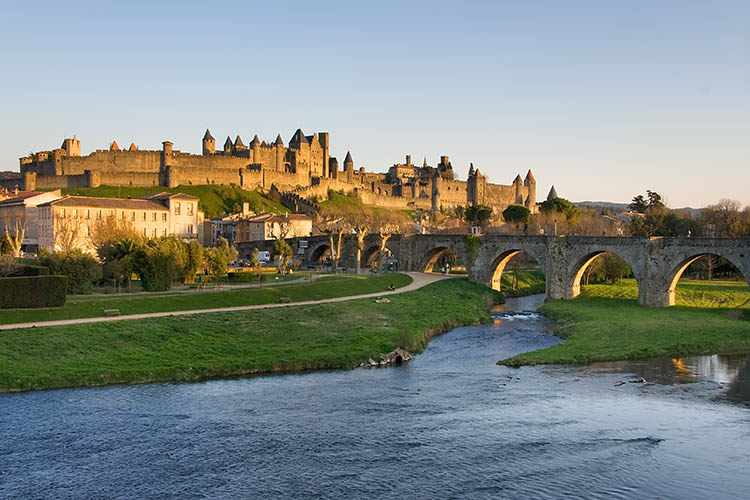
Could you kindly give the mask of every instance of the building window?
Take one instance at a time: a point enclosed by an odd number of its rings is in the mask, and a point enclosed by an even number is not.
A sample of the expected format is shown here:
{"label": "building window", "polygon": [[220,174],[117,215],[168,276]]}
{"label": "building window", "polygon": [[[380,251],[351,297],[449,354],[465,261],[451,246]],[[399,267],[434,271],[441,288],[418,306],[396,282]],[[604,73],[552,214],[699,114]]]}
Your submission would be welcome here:
{"label": "building window", "polygon": [[60,216],[64,218],[66,215],[65,210],[64,208],[60,210]]}
{"label": "building window", "polygon": [[96,220],[101,220],[102,218],[102,211],[100,210],[98,210],[96,216]]}
{"label": "building window", "polygon": [[187,215],[192,216],[193,214],[193,207],[192,203],[188,204],[187,205]]}
{"label": "building window", "polygon": [[144,237],[147,237],[147,229],[145,228],[143,228],[142,231]]}
{"label": "building window", "polygon": [[147,214],[144,210],[144,212],[142,212],[141,219],[142,221],[146,221],[147,219]]}
{"label": "building window", "polygon": [[78,214],[78,213],[77,209],[73,209],[71,214],[72,218],[77,218]]}
{"label": "building window", "polygon": [[188,225],[187,228],[187,233],[192,234],[193,232],[193,225]]}
{"label": "building window", "polygon": [[157,221],[157,214],[158,213],[154,212],[152,214],[152,221],[155,222]]}
{"label": "building window", "polygon": [[180,203],[178,202],[175,203],[174,211],[175,215],[181,215],[181,210]]}
{"label": "building window", "polygon": [[136,212],[134,211],[132,211],[131,216],[131,220],[135,221],[136,219]]}
{"label": "building window", "polygon": [[162,221],[165,222],[167,221],[167,213],[165,212],[163,213],[162,214]]}
{"label": "building window", "polygon": [[165,228],[162,229],[162,234],[163,236],[167,236],[167,229]]}
{"label": "building window", "polygon": [[121,214],[121,219],[125,220],[124,219],[126,218],[126,214],[125,211],[122,211]]}
{"label": "building window", "polygon": [[109,210],[108,212],[108,216],[109,218],[113,218],[115,213],[114,210]]}
{"label": "building window", "polygon": [[84,216],[86,220],[90,219],[90,211],[91,210],[87,209],[85,211],[85,216]]}
{"label": "building window", "polygon": [[152,233],[152,237],[155,238],[156,238],[157,234],[157,229],[155,228],[153,228]]}

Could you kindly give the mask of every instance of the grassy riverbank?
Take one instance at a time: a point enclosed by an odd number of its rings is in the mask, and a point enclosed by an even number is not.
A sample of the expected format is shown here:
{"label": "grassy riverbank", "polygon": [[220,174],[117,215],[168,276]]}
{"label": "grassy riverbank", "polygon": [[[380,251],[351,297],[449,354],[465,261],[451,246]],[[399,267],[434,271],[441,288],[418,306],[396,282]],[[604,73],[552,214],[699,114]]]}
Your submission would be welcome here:
{"label": "grassy riverbank", "polygon": [[564,343],[550,348],[519,355],[499,362],[511,366],[531,364],[574,364],[667,356],[675,357],[700,354],[750,353],[750,322],[743,319],[749,317],[750,289],[744,283],[691,282],[681,283],[677,290],[677,306],[666,308],[643,308],[636,303],[637,289],[634,282],[627,280],[617,285],[595,285],[586,287],[582,296],[572,301],[551,302],[541,307],[540,312],[557,322],[557,334],[566,339]]}
{"label": "grassy riverbank", "polygon": [[205,314],[177,317],[7,331],[0,333],[0,392],[160,381],[186,381],[253,374],[318,369],[352,368],[362,361],[401,347],[411,352],[421,352],[431,336],[457,326],[491,321],[487,306],[489,294],[486,288],[461,279],[453,279],[434,283],[416,291],[390,296],[390,303],[376,303],[371,299],[288,308]]}
{"label": "grassy riverbank", "polygon": [[335,276],[321,278],[311,283],[305,283],[282,285],[265,285],[261,288],[246,288],[202,291],[128,294],[120,295],[69,296],[66,305],[61,308],[0,310],[0,324],[98,317],[104,317],[104,309],[119,309],[122,315],[157,312],[162,312],[262,304],[278,303],[281,297],[288,297],[294,302],[363,294],[385,291],[392,282],[397,289],[411,283],[411,278],[406,274],[395,273],[387,275],[371,277],[363,275],[359,276]]}
{"label": "grassy riverbank", "polygon": [[501,288],[502,292],[505,297],[519,297],[545,293],[545,277],[543,272],[540,268],[532,269],[524,269],[518,270],[514,278],[514,274],[512,270],[507,267],[501,277]]}

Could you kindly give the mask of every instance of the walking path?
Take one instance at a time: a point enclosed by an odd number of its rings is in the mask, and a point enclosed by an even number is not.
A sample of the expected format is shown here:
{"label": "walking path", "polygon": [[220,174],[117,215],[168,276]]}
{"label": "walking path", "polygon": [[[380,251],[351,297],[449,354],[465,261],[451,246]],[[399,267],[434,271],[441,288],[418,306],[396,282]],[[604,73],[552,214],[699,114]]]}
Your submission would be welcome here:
{"label": "walking path", "polygon": [[178,316],[209,313],[243,311],[257,309],[311,305],[334,302],[340,302],[365,298],[372,298],[381,297],[413,291],[440,280],[453,277],[440,274],[409,272],[405,272],[413,279],[411,283],[394,291],[388,291],[350,296],[337,297],[325,299],[284,303],[275,303],[219,308],[186,310],[167,312],[136,314],[117,316],[32,322],[0,325],[0,330],[4,330],[51,326],[64,326],[78,324],[95,323],[174,316]]}

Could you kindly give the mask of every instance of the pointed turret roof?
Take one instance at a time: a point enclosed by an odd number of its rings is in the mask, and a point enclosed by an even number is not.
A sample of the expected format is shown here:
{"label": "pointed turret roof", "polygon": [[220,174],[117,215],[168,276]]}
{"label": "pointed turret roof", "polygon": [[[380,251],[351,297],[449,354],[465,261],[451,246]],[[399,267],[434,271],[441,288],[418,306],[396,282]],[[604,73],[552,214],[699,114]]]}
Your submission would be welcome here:
{"label": "pointed turret roof", "polygon": [[203,138],[203,140],[215,140],[213,136],[211,134],[208,128],[207,128]]}
{"label": "pointed turret roof", "polygon": [[470,166],[468,175],[470,176],[474,175],[475,171],[473,166],[473,162],[469,164],[471,165]]}
{"label": "pointed turret roof", "polygon": [[138,149],[134,142],[131,142],[131,143],[128,149],[130,151],[137,151]]}
{"label": "pointed turret roof", "polygon": [[558,198],[560,198],[559,197],[554,186],[553,184],[546,199],[548,200],[552,200]]}
{"label": "pointed turret roof", "polygon": [[526,180],[531,181],[535,181],[535,179],[533,175],[531,170],[529,169],[526,175]]}
{"label": "pointed turret roof", "polygon": [[281,137],[279,133],[274,144],[277,145],[282,145],[282,147],[284,143]]}
{"label": "pointed turret roof", "polygon": [[329,160],[329,165],[332,164],[334,164],[338,165],[338,161],[336,157],[330,157]]}
{"label": "pointed turret roof", "polygon": [[227,138],[224,144],[224,148],[231,148],[232,144],[232,142],[230,136],[227,136]]}
{"label": "pointed turret roof", "polygon": [[514,178],[513,184],[519,184],[523,182],[522,177],[521,179],[520,174],[518,174],[515,179]]}
{"label": "pointed turret roof", "polygon": [[345,158],[344,163],[353,163],[353,160],[351,155],[349,151],[347,151],[347,154]]}
{"label": "pointed turret roof", "polygon": [[110,146],[110,151],[120,151],[120,148],[115,139],[113,141]]}
{"label": "pointed turret roof", "polygon": [[309,142],[307,138],[301,130],[302,129],[297,129],[290,141],[290,145],[294,145],[297,146],[301,144],[309,144]]}
{"label": "pointed turret roof", "polygon": [[426,168],[428,166],[426,157],[425,155],[423,162],[423,167]]}
{"label": "pointed turret roof", "polygon": [[241,138],[238,134],[237,136],[234,143],[235,148],[239,147],[241,148],[245,148],[245,146],[241,139]]}
{"label": "pointed turret roof", "polygon": [[250,141],[249,147],[252,148],[255,146],[260,144],[260,141],[257,134],[256,133],[251,142]]}

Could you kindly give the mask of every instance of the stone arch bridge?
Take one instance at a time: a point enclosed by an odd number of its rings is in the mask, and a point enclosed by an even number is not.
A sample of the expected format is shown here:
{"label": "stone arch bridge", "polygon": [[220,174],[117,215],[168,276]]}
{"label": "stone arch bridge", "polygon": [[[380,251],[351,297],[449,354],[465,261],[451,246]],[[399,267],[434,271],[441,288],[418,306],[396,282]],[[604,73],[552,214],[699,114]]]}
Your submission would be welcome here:
{"label": "stone arch bridge", "polygon": [[[416,235],[392,237],[387,246],[393,257],[399,262],[401,270],[429,272],[438,258],[448,252],[454,252],[467,267],[469,278],[473,281],[498,289],[501,274],[511,258],[522,251],[533,257],[545,273],[547,300],[571,299],[579,295],[581,278],[587,267],[602,253],[616,254],[628,264],[638,285],[638,300],[641,305],[652,307],[665,307],[675,304],[675,287],[685,269],[693,262],[702,256],[710,254],[725,258],[736,266],[750,285],[750,238],[665,238],[560,236],[485,235],[469,241],[465,235]],[[306,241],[299,254],[306,263],[318,261],[330,247],[328,236],[288,239],[296,253],[301,239]],[[340,265],[354,268],[355,256],[355,239],[348,236],[343,244]],[[377,235],[369,235],[366,240],[362,260],[364,267],[376,255],[379,241]],[[256,247],[269,251],[273,241],[238,244],[241,257]]]}

